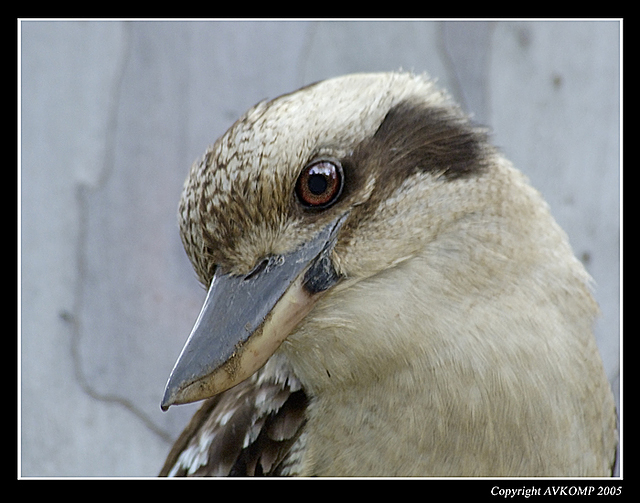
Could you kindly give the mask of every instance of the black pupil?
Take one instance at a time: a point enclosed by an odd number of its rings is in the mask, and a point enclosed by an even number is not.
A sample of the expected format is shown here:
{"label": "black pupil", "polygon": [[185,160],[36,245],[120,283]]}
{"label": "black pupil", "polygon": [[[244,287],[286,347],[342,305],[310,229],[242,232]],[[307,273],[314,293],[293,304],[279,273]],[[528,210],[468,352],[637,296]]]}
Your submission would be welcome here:
{"label": "black pupil", "polygon": [[320,174],[312,174],[308,180],[308,188],[311,193],[315,195],[319,195],[325,192],[328,185],[327,180],[325,176]]}

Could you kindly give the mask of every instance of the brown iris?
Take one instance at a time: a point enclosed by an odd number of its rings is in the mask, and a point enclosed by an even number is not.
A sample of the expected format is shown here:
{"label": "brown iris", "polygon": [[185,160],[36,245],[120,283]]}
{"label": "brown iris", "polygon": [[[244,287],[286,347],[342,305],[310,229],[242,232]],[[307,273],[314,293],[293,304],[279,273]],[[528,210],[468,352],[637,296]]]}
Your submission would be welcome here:
{"label": "brown iris", "polygon": [[320,208],[325,208],[335,202],[341,192],[343,183],[343,172],[340,163],[336,161],[322,160],[308,165],[302,172],[299,177],[296,184],[296,192],[299,199],[303,204],[309,207]]}

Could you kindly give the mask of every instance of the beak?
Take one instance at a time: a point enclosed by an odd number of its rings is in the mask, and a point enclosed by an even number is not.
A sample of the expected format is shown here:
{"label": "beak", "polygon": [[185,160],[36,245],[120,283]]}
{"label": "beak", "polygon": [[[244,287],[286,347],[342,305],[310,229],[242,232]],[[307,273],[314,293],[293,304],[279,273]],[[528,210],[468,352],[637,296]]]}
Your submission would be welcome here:
{"label": "beak", "polygon": [[338,232],[346,219],[346,213],[322,230],[313,238],[291,253],[268,257],[246,276],[234,276],[216,271],[202,308],[189,337],[170,375],[161,406],[166,412],[170,405],[188,403],[211,397],[242,382],[262,367],[294,328],[308,313],[322,294],[340,279],[333,266],[331,256]]}

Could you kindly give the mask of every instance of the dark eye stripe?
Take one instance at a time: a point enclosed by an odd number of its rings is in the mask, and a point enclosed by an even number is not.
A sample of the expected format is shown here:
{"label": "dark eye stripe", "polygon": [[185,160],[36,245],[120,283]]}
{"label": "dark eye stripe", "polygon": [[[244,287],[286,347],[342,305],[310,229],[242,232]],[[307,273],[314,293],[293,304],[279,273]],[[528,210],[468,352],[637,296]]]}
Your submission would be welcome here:
{"label": "dark eye stripe", "polygon": [[301,203],[308,207],[321,208],[325,208],[332,204],[336,201],[342,190],[343,182],[343,173],[341,165],[335,161],[323,160],[312,163],[303,170],[298,179],[296,185],[296,193]]}

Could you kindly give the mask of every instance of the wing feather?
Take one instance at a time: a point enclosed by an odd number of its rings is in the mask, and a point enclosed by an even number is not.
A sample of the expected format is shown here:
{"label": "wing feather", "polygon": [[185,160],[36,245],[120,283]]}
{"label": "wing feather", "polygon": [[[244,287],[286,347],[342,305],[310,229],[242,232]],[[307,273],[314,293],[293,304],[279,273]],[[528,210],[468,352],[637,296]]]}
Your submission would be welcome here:
{"label": "wing feather", "polygon": [[[307,396],[295,377],[281,367],[274,369],[268,366],[251,378],[223,393],[205,401],[173,446],[159,476],[279,476],[295,474],[300,446],[294,446],[300,440],[306,421]],[[296,454],[295,459],[290,456]]]}

